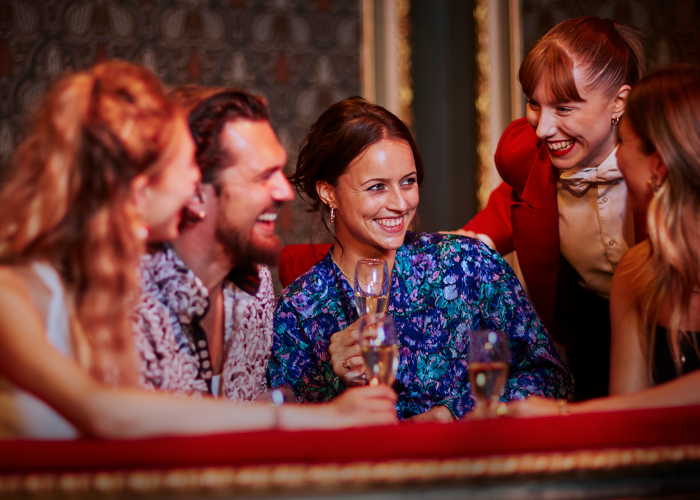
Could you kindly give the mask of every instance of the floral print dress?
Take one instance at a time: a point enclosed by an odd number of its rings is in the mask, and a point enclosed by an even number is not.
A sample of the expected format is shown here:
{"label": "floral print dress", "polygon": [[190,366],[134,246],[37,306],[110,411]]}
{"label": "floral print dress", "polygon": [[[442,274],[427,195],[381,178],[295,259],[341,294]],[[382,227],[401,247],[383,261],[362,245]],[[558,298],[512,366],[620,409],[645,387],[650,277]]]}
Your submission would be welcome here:
{"label": "floral print dress", "polygon": [[[505,402],[534,395],[556,398],[568,398],[573,389],[573,380],[511,268],[497,253],[477,240],[455,235],[408,233],[396,255],[388,311],[396,322],[399,339],[399,368],[393,388],[398,394],[398,416],[402,419],[422,413],[439,404],[447,406],[457,418],[474,408],[475,403],[467,376],[469,365],[467,354],[471,332],[480,329],[492,329],[504,331],[510,340],[510,373],[500,400]],[[272,353],[267,373],[271,387],[291,386],[300,401],[313,402],[329,401],[347,388],[333,370],[328,349],[331,335],[346,328],[359,319],[355,306],[352,288],[333,261],[330,253],[283,291],[277,301],[274,324]]]}

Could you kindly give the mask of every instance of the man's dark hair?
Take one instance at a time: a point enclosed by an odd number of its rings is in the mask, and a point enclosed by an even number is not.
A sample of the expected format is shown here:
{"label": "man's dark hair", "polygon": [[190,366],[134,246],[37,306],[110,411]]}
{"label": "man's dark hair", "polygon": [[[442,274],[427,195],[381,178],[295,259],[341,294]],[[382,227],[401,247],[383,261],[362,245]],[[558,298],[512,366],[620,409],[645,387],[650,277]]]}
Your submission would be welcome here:
{"label": "man's dark hair", "polygon": [[209,183],[214,183],[218,171],[232,162],[231,153],[221,146],[221,133],[224,126],[227,122],[239,120],[264,121],[269,121],[269,109],[265,99],[240,89],[209,89],[189,86],[175,91],[170,95],[178,101],[188,114],[188,122],[196,147],[196,161],[202,173],[202,182]]}

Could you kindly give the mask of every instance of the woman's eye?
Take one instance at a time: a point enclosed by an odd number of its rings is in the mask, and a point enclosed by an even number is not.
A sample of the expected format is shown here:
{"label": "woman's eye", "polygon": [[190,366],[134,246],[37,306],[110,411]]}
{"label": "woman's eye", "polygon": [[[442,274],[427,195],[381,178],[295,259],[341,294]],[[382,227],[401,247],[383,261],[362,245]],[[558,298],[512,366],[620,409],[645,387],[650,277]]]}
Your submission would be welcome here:
{"label": "woman's eye", "polygon": [[558,107],[557,110],[558,112],[563,113],[569,113],[574,110],[572,108],[564,107]]}
{"label": "woman's eye", "polygon": [[539,107],[539,106],[536,102],[529,100],[527,100],[527,104],[530,108],[534,109],[538,109]]}
{"label": "woman's eye", "polygon": [[407,179],[402,183],[405,185],[411,186],[417,183],[417,179],[412,177]]}
{"label": "woman's eye", "polygon": [[368,190],[373,191],[377,191],[383,189],[384,185],[382,184],[376,184],[368,188]]}

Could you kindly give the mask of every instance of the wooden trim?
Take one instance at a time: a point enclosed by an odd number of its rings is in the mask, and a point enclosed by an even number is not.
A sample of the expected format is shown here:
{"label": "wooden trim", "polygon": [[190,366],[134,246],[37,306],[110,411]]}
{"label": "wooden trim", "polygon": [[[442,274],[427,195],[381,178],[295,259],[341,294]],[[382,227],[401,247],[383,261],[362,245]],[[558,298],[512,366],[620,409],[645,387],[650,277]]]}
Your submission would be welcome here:
{"label": "wooden trim", "polygon": [[203,491],[279,489],[292,490],[302,488],[306,491],[313,488],[365,484],[380,484],[396,485],[409,482],[418,483],[450,480],[467,481],[536,474],[542,475],[578,472],[611,471],[700,461],[700,444],[621,449],[585,450],[493,456],[455,459],[404,460],[342,464],[293,464],[255,465],[235,467],[203,467],[122,471],[8,474],[0,475],[0,496],[49,493],[72,494],[158,493],[178,491]]}

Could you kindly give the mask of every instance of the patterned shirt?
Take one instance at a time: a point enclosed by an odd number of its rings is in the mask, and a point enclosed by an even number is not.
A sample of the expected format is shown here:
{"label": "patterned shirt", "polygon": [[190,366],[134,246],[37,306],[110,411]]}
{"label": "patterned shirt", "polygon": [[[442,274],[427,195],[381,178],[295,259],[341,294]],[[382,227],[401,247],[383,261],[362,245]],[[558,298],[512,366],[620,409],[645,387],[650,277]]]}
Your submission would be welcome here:
{"label": "patterned shirt", "polygon": [[[507,334],[511,351],[510,374],[501,397],[504,402],[536,395],[552,398],[566,398],[572,393],[573,380],[512,270],[497,253],[477,240],[454,235],[409,233],[396,255],[388,312],[395,320],[399,337],[399,367],[394,386],[398,396],[398,415],[403,419],[426,411],[436,404],[446,405],[458,418],[471,410],[475,404],[467,377],[468,365],[467,352],[472,331],[483,329],[501,330]],[[333,370],[328,349],[331,335],[358,321],[351,287],[328,253],[324,259],[292,283],[279,297],[275,314],[273,347],[268,373],[271,386],[291,386],[301,401],[328,401],[345,389],[345,385]]]}
{"label": "patterned shirt", "polygon": [[[141,267],[142,295],[135,312],[135,343],[141,359],[140,382],[146,388],[196,395],[209,394],[212,373],[206,336],[199,323],[209,307],[208,291],[192,271],[188,269],[171,248],[167,247],[144,257]],[[246,293],[229,278],[225,279],[223,286],[224,316],[224,358],[220,390],[228,400],[251,401],[267,389],[266,372],[272,339],[272,325],[274,294],[270,271],[262,265],[258,270],[259,283],[257,292]]]}

